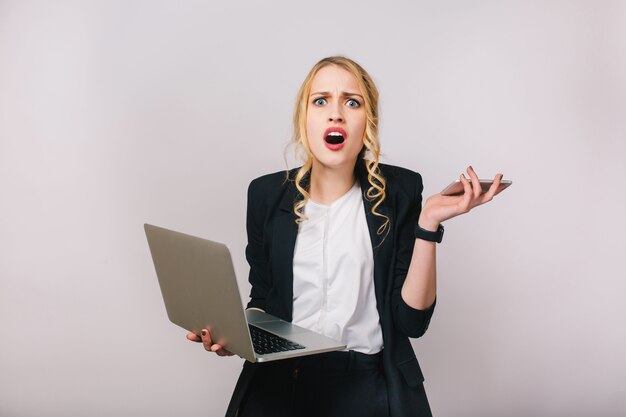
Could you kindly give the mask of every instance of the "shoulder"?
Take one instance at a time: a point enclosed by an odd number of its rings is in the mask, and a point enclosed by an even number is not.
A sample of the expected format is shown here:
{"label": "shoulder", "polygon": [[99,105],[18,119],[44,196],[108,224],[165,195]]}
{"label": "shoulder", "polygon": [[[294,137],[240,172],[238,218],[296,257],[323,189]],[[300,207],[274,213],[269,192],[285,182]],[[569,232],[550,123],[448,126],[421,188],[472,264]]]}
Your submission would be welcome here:
{"label": "shoulder", "polygon": [[379,168],[386,181],[388,192],[394,192],[405,193],[411,195],[422,192],[423,188],[422,176],[418,172],[402,167],[380,163]]}
{"label": "shoulder", "polygon": [[413,170],[406,168],[389,164],[379,163],[379,167],[381,171],[386,177],[390,179],[409,180],[421,180],[421,175],[417,172]]}
{"label": "shoulder", "polygon": [[265,193],[277,190],[287,186],[289,179],[293,178],[295,169],[294,171],[293,169],[288,171],[284,170],[278,171],[260,176],[251,181],[248,188],[249,192],[258,192]]}
{"label": "shoulder", "polygon": [[254,205],[257,211],[263,207],[268,210],[273,210],[280,206],[287,207],[288,203],[292,205],[296,195],[296,188],[293,182],[297,169],[283,170],[263,175],[252,180],[248,187],[248,205]]}

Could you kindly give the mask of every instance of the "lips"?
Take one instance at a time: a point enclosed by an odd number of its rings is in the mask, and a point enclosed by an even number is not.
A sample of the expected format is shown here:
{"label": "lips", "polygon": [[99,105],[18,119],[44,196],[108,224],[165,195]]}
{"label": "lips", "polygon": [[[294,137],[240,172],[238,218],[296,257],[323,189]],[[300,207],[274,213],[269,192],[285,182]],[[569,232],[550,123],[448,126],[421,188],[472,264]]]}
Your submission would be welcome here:
{"label": "lips", "polygon": [[328,148],[332,150],[337,150],[342,149],[344,145],[347,138],[347,134],[343,128],[337,127],[329,127],[324,133],[324,137],[325,143]]}

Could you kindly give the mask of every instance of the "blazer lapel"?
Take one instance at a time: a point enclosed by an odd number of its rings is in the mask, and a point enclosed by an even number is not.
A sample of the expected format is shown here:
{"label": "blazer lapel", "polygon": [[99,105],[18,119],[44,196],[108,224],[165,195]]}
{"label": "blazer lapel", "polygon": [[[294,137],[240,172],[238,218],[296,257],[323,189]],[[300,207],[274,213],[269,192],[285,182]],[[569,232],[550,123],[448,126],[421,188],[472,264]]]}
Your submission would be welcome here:
{"label": "blazer lapel", "polygon": [[[278,293],[275,299],[276,303],[275,308],[277,308],[270,313],[287,321],[292,321],[293,305],[293,258],[298,229],[298,225],[294,222],[296,218],[293,208],[294,203],[298,197],[297,189],[292,181],[288,181],[285,191],[282,196],[279,203],[279,209],[274,222],[273,229],[272,262],[273,266],[272,270],[276,284],[275,288]],[[290,174],[290,178],[294,177]]]}
{"label": "blazer lapel", "polygon": [[376,210],[389,218],[389,223],[381,235],[377,234],[378,229],[383,225],[385,218],[372,214],[373,202],[367,198],[367,191],[370,186],[365,160],[359,160],[356,165],[355,170],[361,189],[364,209],[368,226],[373,251],[374,263],[374,276],[375,290],[378,310],[382,318],[382,312],[384,305],[386,289],[385,280],[389,264],[393,251],[393,226],[394,220],[388,202],[390,197],[388,191],[387,198]]}

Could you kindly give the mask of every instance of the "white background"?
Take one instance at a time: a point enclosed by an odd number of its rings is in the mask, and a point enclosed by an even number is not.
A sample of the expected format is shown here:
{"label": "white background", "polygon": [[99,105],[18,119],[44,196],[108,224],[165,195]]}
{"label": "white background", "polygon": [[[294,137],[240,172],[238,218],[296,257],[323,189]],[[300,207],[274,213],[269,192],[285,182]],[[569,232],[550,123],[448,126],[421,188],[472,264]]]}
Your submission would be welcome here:
{"label": "white background", "polygon": [[2,417],[37,416],[220,416],[225,410],[243,360],[217,357],[185,339],[185,332],[168,322],[142,227],[144,221],[225,242],[231,247],[244,297],[249,291],[244,253],[246,188],[253,177],[285,168],[282,151],[291,134],[291,115],[297,89],[311,66],[324,55],[345,54],[363,64],[381,90],[381,138],[386,162],[417,170],[424,176],[427,196],[440,190],[470,164],[486,179],[501,171],[515,184],[487,206],[446,223],[446,236],[439,250],[438,306],[428,333],[413,343],[426,376],[426,387],[435,416],[626,417],[626,316],[624,182],[626,175],[626,3],[619,1],[406,1],[384,6],[376,1],[167,2],[163,1],[5,1],[0,1],[0,411]]}

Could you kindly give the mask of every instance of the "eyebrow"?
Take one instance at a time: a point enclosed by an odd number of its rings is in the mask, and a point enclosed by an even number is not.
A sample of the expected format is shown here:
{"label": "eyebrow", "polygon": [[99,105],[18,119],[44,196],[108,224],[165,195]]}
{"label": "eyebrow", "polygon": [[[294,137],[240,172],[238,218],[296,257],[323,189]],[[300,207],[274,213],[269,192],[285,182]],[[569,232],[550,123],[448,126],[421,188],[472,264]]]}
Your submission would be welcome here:
{"label": "eyebrow", "polygon": [[[349,92],[344,91],[344,92],[341,93],[341,96],[347,97],[354,96],[361,97],[359,98],[363,99],[363,96],[362,95],[357,93]],[[316,95],[329,96],[333,95],[329,92],[324,91],[322,92],[318,92],[312,93],[311,92],[310,97]]]}

